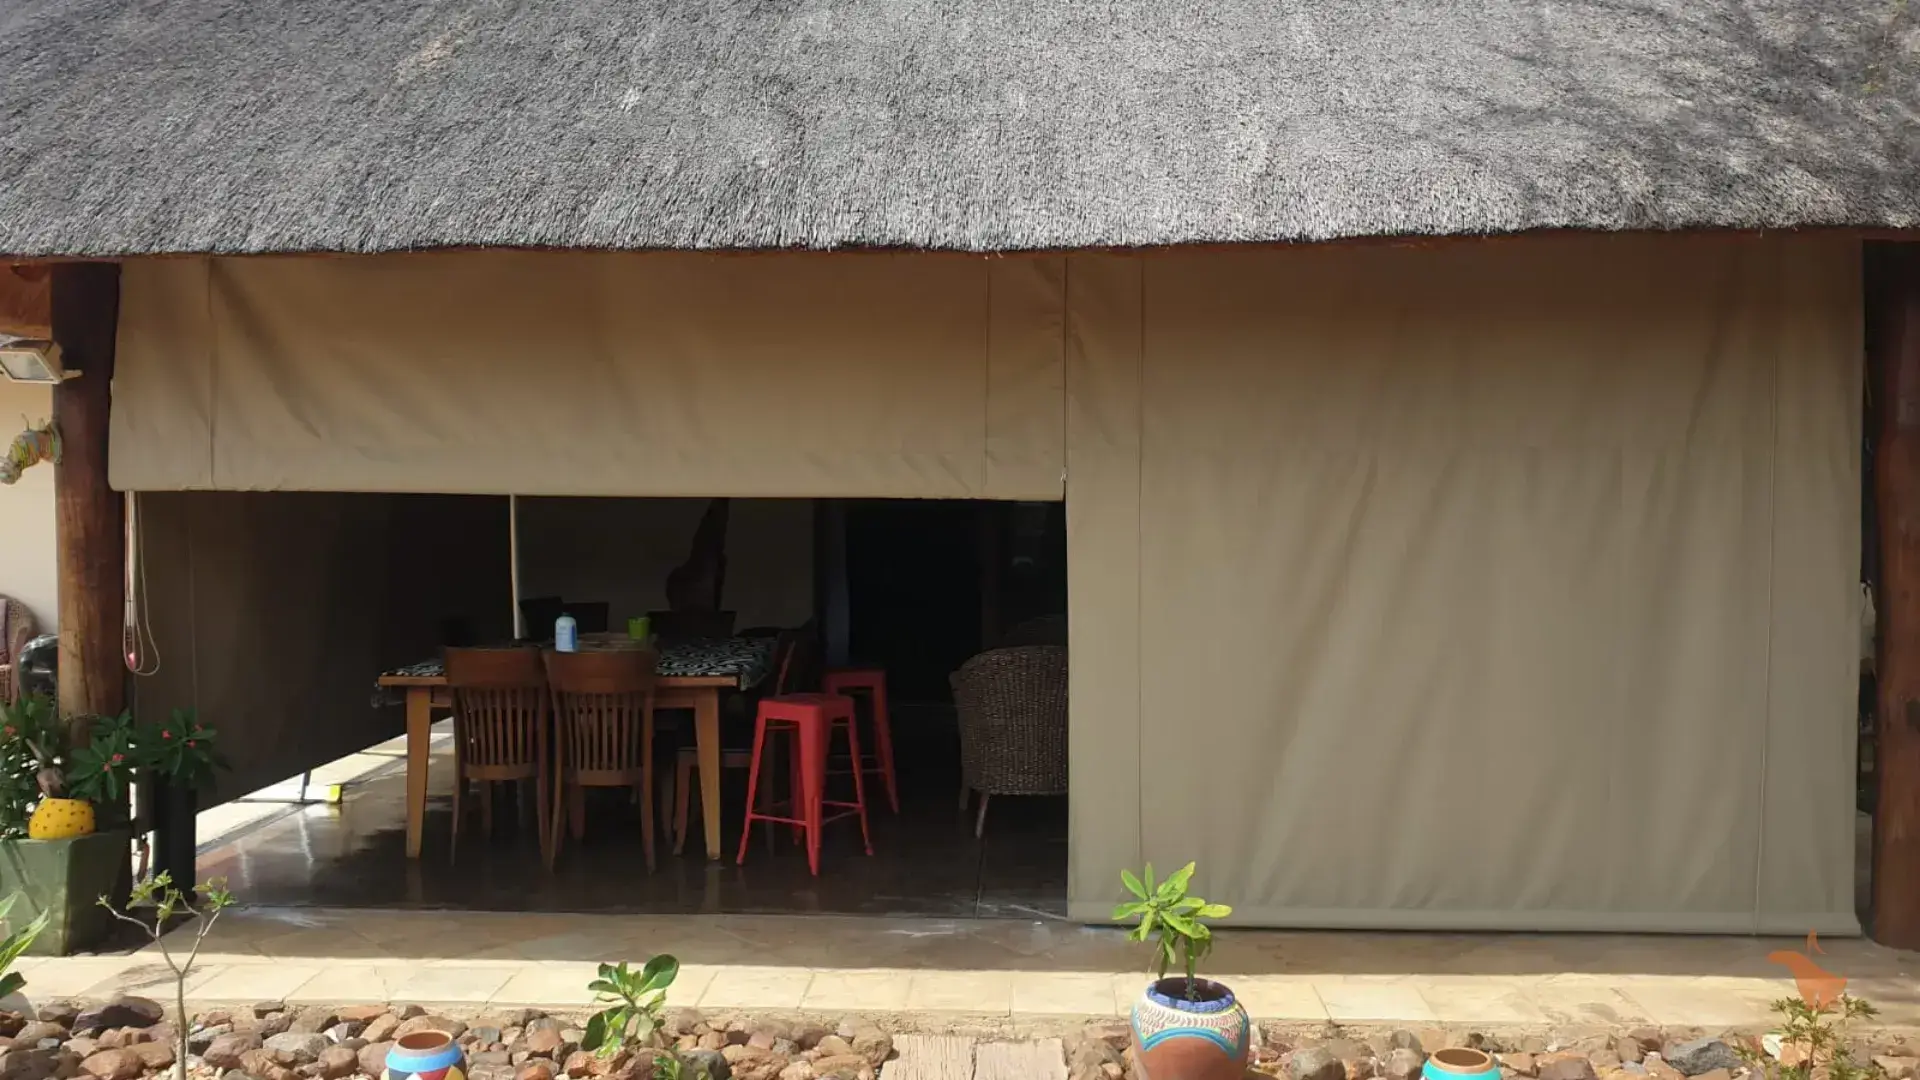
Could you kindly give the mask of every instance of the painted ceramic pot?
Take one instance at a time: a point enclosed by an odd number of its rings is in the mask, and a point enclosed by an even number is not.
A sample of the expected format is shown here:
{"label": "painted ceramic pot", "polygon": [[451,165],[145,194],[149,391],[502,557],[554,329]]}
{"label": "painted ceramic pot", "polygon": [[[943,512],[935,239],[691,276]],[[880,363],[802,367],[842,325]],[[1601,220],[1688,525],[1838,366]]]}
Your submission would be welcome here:
{"label": "painted ceramic pot", "polygon": [[1471,1048],[1451,1047],[1435,1051],[1427,1060],[1423,1068],[1424,1080],[1500,1080],[1501,1073],[1498,1065],[1490,1054]]}
{"label": "painted ceramic pot", "polygon": [[466,1080],[466,1062],[460,1048],[447,1033],[436,1031],[420,1031],[401,1036],[387,1053],[384,1080]]}
{"label": "painted ceramic pot", "polygon": [[1240,1080],[1245,1075],[1250,1033],[1248,1014],[1225,985],[1199,979],[1196,1000],[1187,1000],[1185,978],[1167,978],[1151,984],[1133,1006],[1130,1017],[1139,1080]]}
{"label": "painted ceramic pot", "polygon": [[89,802],[80,799],[44,797],[29,817],[28,834],[30,839],[43,840],[67,839],[92,834],[95,830],[95,813]]}

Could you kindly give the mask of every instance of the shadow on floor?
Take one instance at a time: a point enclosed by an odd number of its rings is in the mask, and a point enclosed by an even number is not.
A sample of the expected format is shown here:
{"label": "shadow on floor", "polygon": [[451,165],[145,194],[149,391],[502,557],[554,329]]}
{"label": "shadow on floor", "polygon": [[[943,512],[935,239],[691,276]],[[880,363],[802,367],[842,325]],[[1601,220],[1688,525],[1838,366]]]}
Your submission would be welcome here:
{"label": "shadow on floor", "polygon": [[463,826],[457,861],[449,862],[451,827],[451,760],[436,754],[422,859],[404,857],[404,774],[396,768],[354,788],[341,805],[301,807],[201,856],[201,877],[225,876],[234,894],[249,905],[354,908],[418,908],[508,912],[830,914],[1064,919],[1066,911],[1066,808],[1064,799],[996,799],[984,841],[974,840],[971,816],[957,813],[954,782],[916,783],[903,777],[902,812],[896,818],[878,798],[871,816],[874,856],[861,853],[857,826],[851,819],[827,826],[820,877],[810,877],[803,851],[782,828],[769,848],[766,828],[758,826],[745,866],[734,866],[744,797],[742,773],[728,773],[723,787],[725,860],[711,863],[695,851],[703,845],[696,815],[685,856],[674,857],[661,837],[658,871],[644,870],[639,812],[625,791],[593,791],[585,841],[568,843],[553,874],[541,867],[532,821],[519,816],[510,797],[496,802],[495,837],[488,842],[473,815]]}

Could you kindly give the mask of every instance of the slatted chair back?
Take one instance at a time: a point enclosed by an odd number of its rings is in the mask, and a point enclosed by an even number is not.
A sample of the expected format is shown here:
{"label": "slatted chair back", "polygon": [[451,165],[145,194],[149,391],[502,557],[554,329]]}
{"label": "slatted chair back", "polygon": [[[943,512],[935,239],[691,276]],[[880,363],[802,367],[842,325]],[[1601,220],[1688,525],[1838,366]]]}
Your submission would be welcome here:
{"label": "slatted chair back", "polygon": [[470,778],[481,780],[504,780],[531,777],[544,760],[550,700],[546,674],[537,648],[455,648],[444,651],[445,670],[452,699],[463,769]]}
{"label": "slatted chair back", "polygon": [[552,688],[564,769],[578,783],[590,786],[637,784],[647,765],[657,653],[647,649],[610,649],[565,653],[550,651],[545,654],[549,682]]}

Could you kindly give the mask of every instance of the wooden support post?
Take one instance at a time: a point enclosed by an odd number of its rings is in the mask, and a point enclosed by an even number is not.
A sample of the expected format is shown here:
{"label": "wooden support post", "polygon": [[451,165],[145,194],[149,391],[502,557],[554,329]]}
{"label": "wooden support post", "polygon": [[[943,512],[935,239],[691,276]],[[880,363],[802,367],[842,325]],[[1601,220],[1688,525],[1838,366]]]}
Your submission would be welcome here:
{"label": "wooden support post", "polygon": [[1870,383],[1877,416],[1874,498],[1880,541],[1880,571],[1877,586],[1877,752],[1878,794],[1873,828],[1872,883],[1873,937],[1896,948],[1920,948],[1920,245],[1871,243],[1866,251],[1866,334]]}
{"label": "wooden support post", "polygon": [[59,645],[58,685],[60,713],[72,717],[119,714],[125,707],[127,673],[123,652],[125,538],[123,501],[108,484],[108,424],[119,293],[119,266],[106,263],[59,264],[52,269],[52,333],[62,350],[65,367],[82,373],[54,388],[53,417],[61,437],[62,459],[55,469],[55,492]]}

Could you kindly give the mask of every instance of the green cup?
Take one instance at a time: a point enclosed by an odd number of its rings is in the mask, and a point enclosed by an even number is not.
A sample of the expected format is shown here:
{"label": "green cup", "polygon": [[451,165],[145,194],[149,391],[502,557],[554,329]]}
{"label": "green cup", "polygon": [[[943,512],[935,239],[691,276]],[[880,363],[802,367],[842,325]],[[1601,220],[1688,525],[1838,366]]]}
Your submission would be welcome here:
{"label": "green cup", "polygon": [[638,616],[627,619],[627,632],[630,639],[644,641],[650,637],[650,617],[646,616]]}

